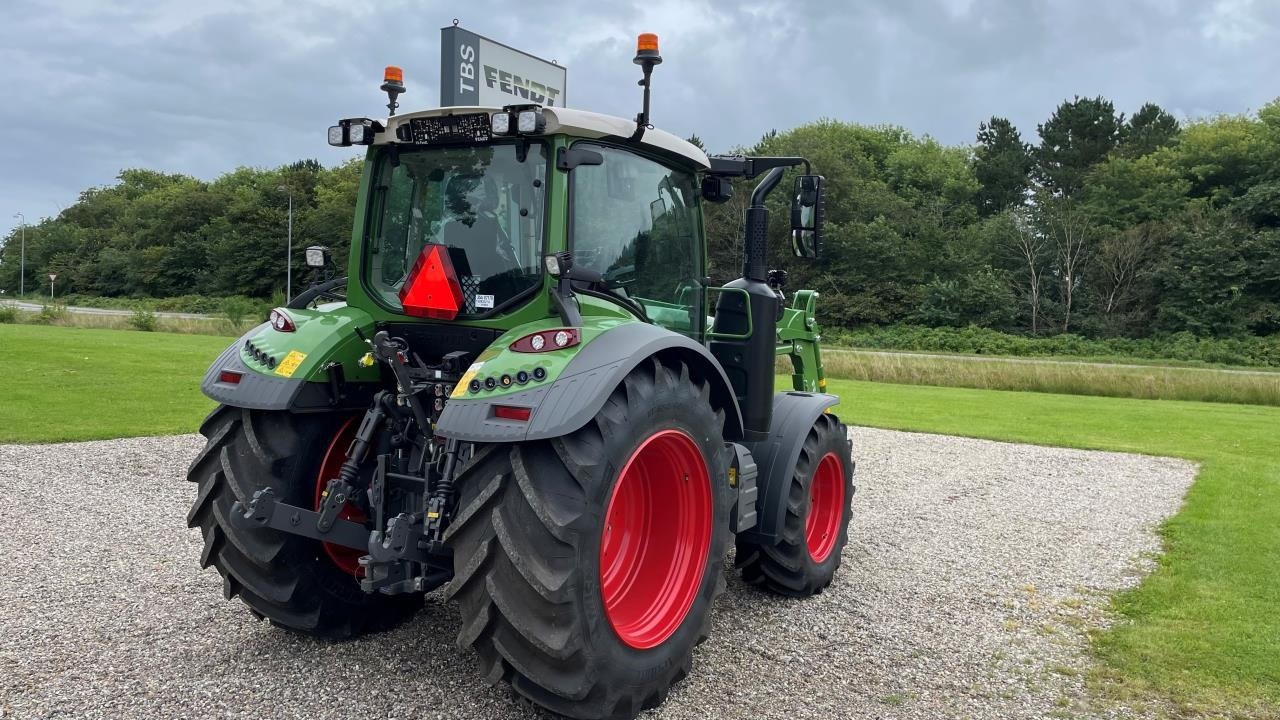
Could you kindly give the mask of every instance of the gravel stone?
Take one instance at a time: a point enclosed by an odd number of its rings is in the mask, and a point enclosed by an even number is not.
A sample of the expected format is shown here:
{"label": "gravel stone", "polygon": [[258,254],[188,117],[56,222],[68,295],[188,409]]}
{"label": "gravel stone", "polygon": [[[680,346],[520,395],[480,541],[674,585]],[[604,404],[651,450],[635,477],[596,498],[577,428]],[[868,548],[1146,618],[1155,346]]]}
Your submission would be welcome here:
{"label": "gravel stone", "polygon": [[[1179,506],[1197,468],[1182,460],[1009,444],[943,436],[854,428],[857,491],[853,535],[834,585],[814,599],[788,600],[762,594],[733,576],[714,614],[712,638],[696,651],[694,672],[650,718],[937,718],[1140,717],[1132,707],[1096,705],[1085,692],[1083,675],[1091,666],[1084,632],[1115,621],[1107,612],[1107,594],[1133,586],[1151,569],[1160,546],[1154,529]],[[472,656],[454,647],[459,613],[436,592],[413,622],[391,632],[342,643],[318,642],[256,621],[239,601],[225,602],[216,572],[198,570],[199,536],[184,523],[196,487],[184,481],[186,465],[202,445],[198,435],[35,446],[0,446],[0,718],[239,717],[537,718],[542,714],[516,703],[504,687],[487,687]]]}

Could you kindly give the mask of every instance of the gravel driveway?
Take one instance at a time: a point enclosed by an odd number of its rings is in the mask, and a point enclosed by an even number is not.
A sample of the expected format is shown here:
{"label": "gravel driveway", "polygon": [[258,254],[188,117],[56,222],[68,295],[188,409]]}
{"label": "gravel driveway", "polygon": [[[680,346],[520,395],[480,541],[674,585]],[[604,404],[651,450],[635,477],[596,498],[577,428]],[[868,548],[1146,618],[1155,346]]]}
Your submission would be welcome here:
{"label": "gravel driveway", "polygon": [[[1107,622],[1104,594],[1133,585],[1150,567],[1159,546],[1152,528],[1177,509],[1195,471],[1193,464],[1173,459],[1057,449],[857,428],[853,432],[858,466],[854,533],[835,584],[823,595],[800,602],[766,596],[733,579],[716,610],[712,638],[697,651],[694,673],[652,718],[1018,718],[1131,714],[1126,708],[1088,708],[1081,673],[1089,667],[1083,632]],[[0,446],[0,717],[276,717],[519,718],[539,715],[512,702],[506,689],[485,686],[471,657],[455,649],[457,610],[434,595],[413,623],[385,635],[339,644],[317,643],[256,622],[239,602],[224,602],[216,573],[198,570],[199,537],[183,523],[195,488],[183,480],[187,462],[201,446],[200,437],[185,436],[39,446]]]}

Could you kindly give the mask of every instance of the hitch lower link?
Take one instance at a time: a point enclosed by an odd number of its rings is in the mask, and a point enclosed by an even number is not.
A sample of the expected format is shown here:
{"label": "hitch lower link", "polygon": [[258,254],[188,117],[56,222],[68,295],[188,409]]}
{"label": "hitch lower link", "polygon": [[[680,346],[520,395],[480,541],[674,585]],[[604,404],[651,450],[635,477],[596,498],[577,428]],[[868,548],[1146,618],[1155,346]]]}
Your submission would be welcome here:
{"label": "hitch lower link", "polygon": [[[421,523],[407,513],[389,519],[386,534],[368,530],[364,525],[336,516],[349,496],[350,486],[338,479],[330,481],[319,513],[282,502],[270,487],[256,491],[247,504],[237,501],[232,505],[231,521],[234,526],[244,529],[272,529],[367,552],[359,561],[365,576],[360,580],[363,591],[389,594],[427,591],[449,580],[448,559],[423,548],[427,543],[423,535]],[[418,563],[426,567],[426,574],[418,575],[411,570],[408,563]]]}

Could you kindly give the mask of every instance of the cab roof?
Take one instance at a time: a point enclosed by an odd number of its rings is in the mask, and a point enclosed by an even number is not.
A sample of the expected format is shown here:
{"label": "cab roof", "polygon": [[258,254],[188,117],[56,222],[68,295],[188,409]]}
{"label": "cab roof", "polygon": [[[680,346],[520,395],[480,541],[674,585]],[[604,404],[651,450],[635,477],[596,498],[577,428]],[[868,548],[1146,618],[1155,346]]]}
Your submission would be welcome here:
{"label": "cab roof", "polygon": [[[542,109],[546,120],[544,134],[562,133],[588,138],[629,138],[635,130],[635,121],[588,111],[567,108],[547,107]],[[641,144],[668,154],[676,155],[688,160],[702,170],[709,169],[710,164],[706,154],[696,146],[668,132],[654,128],[646,130],[641,140]],[[438,108],[407,113],[390,118],[385,124],[387,132],[378,134],[374,144],[384,144],[396,137],[396,127],[414,118],[470,113],[487,113],[500,112],[499,107],[459,106]]]}

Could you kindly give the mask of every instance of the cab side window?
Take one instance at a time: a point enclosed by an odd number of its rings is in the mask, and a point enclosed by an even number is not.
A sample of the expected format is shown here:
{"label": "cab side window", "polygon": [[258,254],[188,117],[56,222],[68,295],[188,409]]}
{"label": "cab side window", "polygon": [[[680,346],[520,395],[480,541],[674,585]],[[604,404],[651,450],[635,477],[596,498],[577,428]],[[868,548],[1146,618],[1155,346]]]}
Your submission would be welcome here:
{"label": "cab side window", "polygon": [[687,335],[697,335],[704,321],[700,280],[703,252],[696,178],[693,173],[672,168],[622,149],[580,142],[604,157],[602,165],[580,165],[572,173],[571,245],[575,264],[600,272],[609,288],[638,302],[655,323]]}

